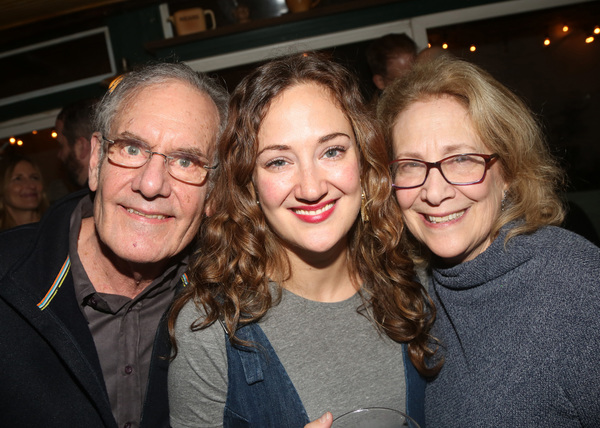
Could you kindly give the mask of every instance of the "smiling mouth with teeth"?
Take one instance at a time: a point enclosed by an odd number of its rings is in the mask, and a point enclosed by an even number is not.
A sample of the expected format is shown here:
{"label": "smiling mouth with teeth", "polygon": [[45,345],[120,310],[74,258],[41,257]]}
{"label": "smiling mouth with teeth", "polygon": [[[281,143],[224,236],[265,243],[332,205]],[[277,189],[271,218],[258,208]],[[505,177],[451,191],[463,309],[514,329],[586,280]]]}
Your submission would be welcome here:
{"label": "smiling mouth with teeth", "polygon": [[430,215],[425,216],[428,221],[432,223],[442,223],[446,222],[462,217],[463,214],[464,216],[465,210],[462,211],[458,212],[448,215],[449,216],[440,217],[428,216]]}
{"label": "smiling mouth with teeth", "polygon": [[294,209],[294,213],[301,215],[318,215],[332,208],[334,204],[335,203],[330,203],[317,210],[311,211],[298,209]]}
{"label": "smiling mouth with teeth", "polygon": [[164,219],[168,218],[164,215],[156,214],[146,214],[138,211],[131,208],[127,208],[127,212],[151,219]]}

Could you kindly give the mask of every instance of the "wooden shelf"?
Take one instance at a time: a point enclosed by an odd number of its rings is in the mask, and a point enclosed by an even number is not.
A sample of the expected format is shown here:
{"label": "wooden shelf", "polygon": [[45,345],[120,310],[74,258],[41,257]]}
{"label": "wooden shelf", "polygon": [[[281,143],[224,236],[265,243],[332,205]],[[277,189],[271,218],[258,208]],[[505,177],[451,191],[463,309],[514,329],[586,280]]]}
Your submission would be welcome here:
{"label": "wooden shelf", "polygon": [[[362,12],[366,9],[377,10],[383,6],[402,3],[411,3],[406,0],[354,0],[346,3],[326,6],[318,6],[309,11],[296,13],[287,13],[278,17],[256,20],[245,23],[227,25],[222,27],[197,33],[149,42],[144,45],[146,50],[155,55],[168,54],[168,51],[176,51],[184,45],[201,43],[220,38],[229,37],[233,40],[242,34],[248,43],[258,34],[267,32],[274,40],[287,39],[284,33],[291,34],[304,33],[303,28],[308,26],[319,32],[319,27],[326,28],[323,24],[336,18],[341,19],[340,15],[352,16]],[[248,47],[246,42],[244,48]]]}

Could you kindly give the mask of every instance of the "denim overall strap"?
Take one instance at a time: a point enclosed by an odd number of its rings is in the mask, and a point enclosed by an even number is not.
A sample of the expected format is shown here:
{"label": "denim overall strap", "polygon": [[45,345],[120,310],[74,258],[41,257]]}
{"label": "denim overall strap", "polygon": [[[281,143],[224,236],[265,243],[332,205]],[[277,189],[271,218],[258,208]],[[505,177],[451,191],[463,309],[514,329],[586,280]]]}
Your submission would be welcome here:
{"label": "denim overall strap", "polygon": [[416,369],[409,358],[407,346],[406,344],[402,344],[402,349],[404,362],[406,385],[406,406],[407,414],[417,422],[421,428],[425,428],[425,418],[424,405],[426,381]]}
{"label": "denim overall strap", "polygon": [[301,428],[309,422],[309,418],[296,390],[268,339],[258,324],[249,324],[239,329],[236,334],[241,340],[252,342],[253,347],[232,346],[227,336],[226,343],[228,366],[228,389],[224,415],[224,428],[246,427],[275,428],[287,427],[294,428]]}

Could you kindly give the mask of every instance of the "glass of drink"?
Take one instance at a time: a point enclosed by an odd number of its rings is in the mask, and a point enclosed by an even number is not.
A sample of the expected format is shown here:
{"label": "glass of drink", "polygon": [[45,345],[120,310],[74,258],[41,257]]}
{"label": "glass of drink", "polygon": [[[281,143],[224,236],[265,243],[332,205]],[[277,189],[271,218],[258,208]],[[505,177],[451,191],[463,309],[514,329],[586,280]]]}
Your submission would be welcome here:
{"label": "glass of drink", "polygon": [[407,415],[399,411],[387,408],[377,407],[370,407],[355,410],[342,415],[333,420],[332,428],[420,428],[416,421],[415,421]]}

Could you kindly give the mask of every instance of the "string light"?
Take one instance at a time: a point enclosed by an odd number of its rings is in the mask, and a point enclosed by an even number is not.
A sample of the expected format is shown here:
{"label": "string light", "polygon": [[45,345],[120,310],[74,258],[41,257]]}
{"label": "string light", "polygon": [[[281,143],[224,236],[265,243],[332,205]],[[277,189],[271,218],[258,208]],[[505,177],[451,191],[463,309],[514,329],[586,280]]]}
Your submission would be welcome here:
{"label": "string light", "polygon": [[23,141],[19,139],[19,141],[18,139],[16,143],[18,146],[22,146],[23,145]]}
{"label": "string light", "polygon": [[56,131],[52,131],[51,136],[53,138],[57,138],[58,135]]}
{"label": "string light", "polygon": [[109,85],[108,90],[109,93],[112,93],[119,83],[120,83],[124,76],[123,75],[119,75],[112,80]]}
{"label": "string light", "polygon": [[15,137],[10,137],[9,141],[11,145],[12,144],[15,144],[16,142],[16,141]]}
{"label": "string light", "polygon": [[[543,46],[551,46],[552,42],[551,38],[547,35],[546,35],[543,41]],[[585,43],[588,44],[595,42],[595,36],[591,35],[585,38]],[[567,33],[571,32],[571,28],[567,25],[562,25],[562,33]],[[600,26],[596,25],[593,29],[593,35],[600,35]],[[469,52],[476,52],[477,48],[475,44],[471,44],[469,48]],[[443,43],[441,47],[445,50],[450,48],[449,47],[448,43]],[[428,43],[428,48],[432,47],[431,43]]]}
{"label": "string light", "polygon": [[37,135],[38,131],[37,130],[33,130],[32,133],[33,135]]}

